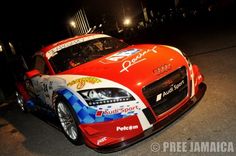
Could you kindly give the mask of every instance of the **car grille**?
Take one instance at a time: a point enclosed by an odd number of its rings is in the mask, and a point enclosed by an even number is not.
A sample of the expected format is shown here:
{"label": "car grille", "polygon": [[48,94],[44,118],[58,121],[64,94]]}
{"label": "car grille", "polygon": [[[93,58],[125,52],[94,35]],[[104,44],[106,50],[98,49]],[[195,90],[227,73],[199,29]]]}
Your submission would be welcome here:
{"label": "car grille", "polygon": [[187,78],[186,67],[182,67],[180,68],[161,79],[154,82],[143,88],[143,93],[149,103],[156,114],[157,115],[159,115],[165,112],[177,104],[181,101],[186,97],[188,92]]}

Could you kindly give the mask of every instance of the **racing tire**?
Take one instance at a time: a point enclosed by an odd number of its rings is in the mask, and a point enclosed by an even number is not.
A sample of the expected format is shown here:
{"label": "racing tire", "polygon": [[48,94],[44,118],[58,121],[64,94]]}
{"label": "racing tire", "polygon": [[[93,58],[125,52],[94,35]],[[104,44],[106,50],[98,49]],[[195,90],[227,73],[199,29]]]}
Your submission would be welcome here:
{"label": "racing tire", "polygon": [[78,126],[79,122],[78,118],[76,117],[75,112],[69,103],[63,97],[59,96],[57,99],[55,104],[56,112],[60,125],[62,131],[68,140],[75,145],[80,145],[84,144],[84,140],[82,134],[82,133]]}

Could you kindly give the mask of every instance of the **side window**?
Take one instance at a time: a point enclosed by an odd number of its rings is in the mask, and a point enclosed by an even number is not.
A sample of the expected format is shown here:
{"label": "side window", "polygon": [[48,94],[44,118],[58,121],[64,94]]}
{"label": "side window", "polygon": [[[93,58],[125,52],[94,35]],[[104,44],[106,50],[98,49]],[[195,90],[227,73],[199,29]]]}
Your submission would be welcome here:
{"label": "side window", "polygon": [[35,56],[35,61],[34,68],[38,70],[43,74],[49,74],[49,70],[42,56]]}

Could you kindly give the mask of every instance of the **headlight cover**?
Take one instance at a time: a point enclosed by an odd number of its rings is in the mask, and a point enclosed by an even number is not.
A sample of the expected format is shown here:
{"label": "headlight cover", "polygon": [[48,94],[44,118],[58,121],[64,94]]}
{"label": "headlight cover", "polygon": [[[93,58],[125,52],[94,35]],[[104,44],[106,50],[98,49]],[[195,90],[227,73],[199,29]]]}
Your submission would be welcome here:
{"label": "headlight cover", "polygon": [[78,91],[78,93],[82,96],[89,106],[93,106],[100,105],[108,104],[122,102],[132,101],[135,100],[133,96],[131,94],[124,90],[119,88],[95,88],[97,89],[93,89]]}

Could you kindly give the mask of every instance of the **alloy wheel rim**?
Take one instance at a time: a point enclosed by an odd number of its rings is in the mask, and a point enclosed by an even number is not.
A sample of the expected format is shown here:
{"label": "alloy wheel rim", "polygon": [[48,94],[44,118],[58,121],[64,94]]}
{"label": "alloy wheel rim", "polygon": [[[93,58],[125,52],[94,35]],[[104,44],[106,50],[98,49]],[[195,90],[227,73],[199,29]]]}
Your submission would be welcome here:
{"label": "alloy wheel rim", "polygon": [[65,104],[61,102],[59,103],[58,104],[57,110],[60,122],[62,126],[62,127],[66,133],[72,140],[76,140],[78,136],[77,132],[76,125],[75,121],[70,111],[66,105],[65,107]]}
{"label": "alloy wheel rim", "polygon": [[17,102],[23,112],[25,110],[24,105],[24,101],[22,95],[17,92],[16,93]]}

